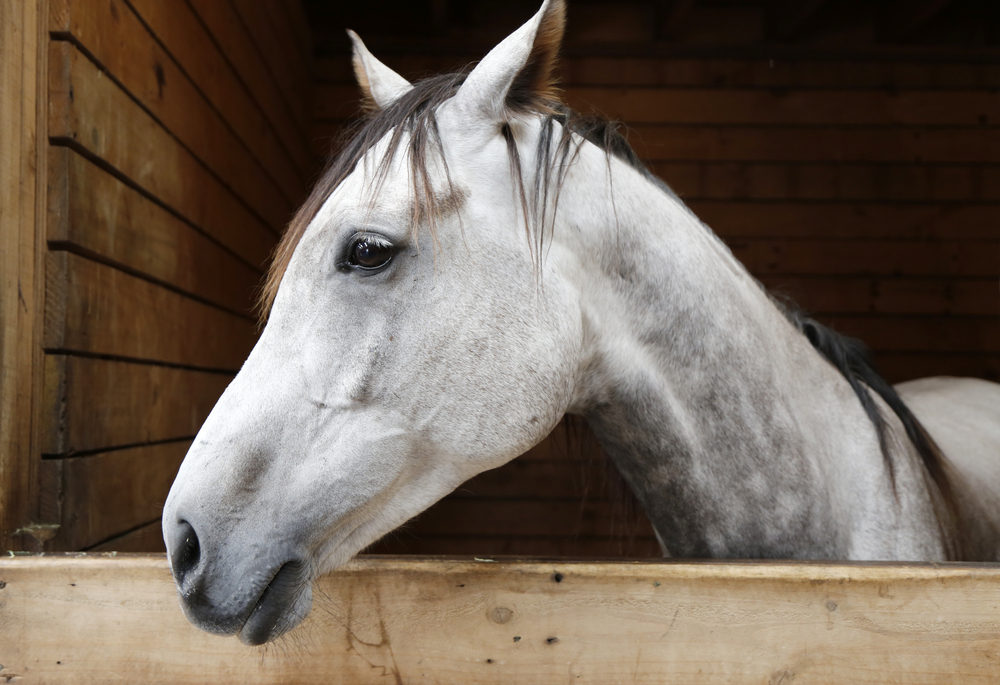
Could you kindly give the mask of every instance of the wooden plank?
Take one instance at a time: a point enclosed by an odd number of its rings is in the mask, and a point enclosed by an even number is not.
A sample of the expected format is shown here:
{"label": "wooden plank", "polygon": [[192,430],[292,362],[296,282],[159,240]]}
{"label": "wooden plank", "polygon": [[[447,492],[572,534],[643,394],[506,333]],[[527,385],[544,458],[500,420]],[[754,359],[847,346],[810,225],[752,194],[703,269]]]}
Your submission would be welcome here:
{"label": "wooden plank", "polygon": [[996,277],[1000,271],[996,258],[996,241],[971,242],[867,240],[863,242],[839,240],[794,240],[739,238],[725,238],[734,255],[753,273],[760,275],[793,275],[910,276],[959,277]]}
{"label": "wooden plank", "polygon": [[675,162],[655,162],[649,168],[684,198],[729,200],[742,199],[781,199],[817,201],[834,200],[846,201],[975,202],[1000,200],[1000,171],[995,184],[991,178],[992,168],[978,165],[867,164],[825,163]]}
{"label": "wooden plank", "polygon": [[231,380],[231,375],[196,371],[153,365],[59,355],[46,355],[46,423],[42,451],[48,455],[62,455],[194,436]]}
{"label": "wooden plank", "polygon": [[[1000,120],[1000,91],[974,90],[943,92],[910,90],[891,93],[857,90],[758,90],[664,89],[574,87],[565,89],[566,102],[582,111],[597,111],[610,118],[633,123],[757,124],[844,125],[913,125],[996,126]],[[318,89],[319,113],[324,113],[324,89]]]}
{"label": "wooden plank", "polygon": [[[596,111],[607,117],[635,124],[683,124],[852,125],[900,125],[995,126],[1000,122],[1000,93],[986,89],[949,91],[909,90],[890,93],[873,90],[803,90],[598,87],[572,86],[564,90],[565,100],[570,106],[581,111]],[[316,90],[316,116],[320,119],[339,119],[350,115],[358,98],[355,85],[319,84]]]}
{"label": "wooden plank", "polygon": [[630,510],[608,501],[575,498],[567,500],[511,499],[471,499],[445,498],[406,524],[400,535],[498,536],[507,535],[550,536],[571,536],[575,535],[606,536],[619,534],[623,527],[646,536],[652,536],[652,529],[644,513],[638,509]]}
{"label": "wooden plank", "polygon": [[630,536],[626,530],[614,536],[590,537],[575,535],[570,537],[486,536],[478,535],[466,537],[413,535],[404,530],[386,536],[369,548],[368,553],[377,554],[434,556],[439,555],[457,555],[482,558],[494,558],[498,556],[510,556],[552,558],[557,557],[572,557],[591,560],[610,559],[661,559],[664,555],[655,537]]}
{"label": "wooden plank", "polygon": [[955,353],[1000,353],[1000,321],[995,317],[982,318],[962,317],[919,317],[887,316],[867,317],[843,315],[822,316],[823,323],[846,335],[861,339],[870,349],[877,351],[887,351]]}
{"label": "wooden plank", "polygon": [[1000,382],[1000,354],[980,353],[959,354],[916,352],[876,352],[874,356],[879,372],[890,382],[897,383],[918,378],[937,376],[974,377]]}
{"label": "wooden plank", "polygon": [[[46,544],[46,551],[67,551],[80,550],[111,540],[121,533],[132,530],[159,519],[169,488],[190,445],[190,440],[114,451],[91,456],[45,461],[44,467],[56,470],[60,484],[62,511],[61,524],[54,538]],[[116,541],[121,551],[129,551],[121,541]]]}
{"label": "wooden plank", "polygon": [[619,479],[608,472],[615,467],[603,460],[586,461],[566,458],[550,460],[518,458],[501,467],[487,471],[466,482],[448,497],[455,499],[484,498],[516,498],[561,499],[584,498],[594,501],[608,500],[612,493],[612,486],[618,484]]}
{"label": "wooden plank", "polygon": [[203,230],[252,265],[264,265],[276,240],[275,235],[255,216],[188,151],[74,47],[67,42],[51,42],[50,50],[49,134],[56,143],[73,146],[101,159],[151,196]]}
{"label": "wooden plank", "polygon": [[[842,56],[829,60],[816,56],[792,60],[780,57],[771,59],[733,58],[620,57],[577,54],[564,56],[559,62],[558,81],[564,86],[663,86],[717,88],[750,87],[772,88],[899,89],[960,89],[989,88],[1000,80],[1000,64],[982,62],[870,61]],[[483,58],[481,54],[383,54],[381,50],[377,56],[408,79],[452,71]],[[317,59],[316,70],[318,83],[353,84],[354,80],[349,54]]]}
{"label": "wooden plank", "polygon": [[43,258],[44,254],[45,156],[45,98],[44,1],[29,0],[15,3],[0,2],[0,184],[0,363],[0,542],[0,550],[34,548],[34,542],[14,533],[33,521],[37,491],[37,412],[41,405],[42,357],[40,344],[44,285]]}
{"label": "wooden plank", "polygon": [[244,145],[267,173],[279,186],[292,205],[296,205],[303,201],[308,167],[299,167],[270,125],[237,74],[226,60],[201,22],[185,2],[168,5],[150,0],[129,0],[130,4],[189,78],[238,136]]}
{"label": "wooden plank", "polygon": [[90,548],[92,553],[103,553],[112,555],[137,553],[144,554],[164,554],[166,550],[163,539],[161,522],[158,520]]}
{"label": "wooden plank", "polygon": [[252,268],[197,230],[67,147],[50,147],[48,169],[49,181],[47,235],[49,243],[94,255],[238,313],[254,316],[255,292],[261,278],[260,271]]}
{"label": "wooden plank", "polygon": [[932,315],[996,316],[1000,311],[1000,293],[994,279],[961,280],[945,277],[939,279],[915,278],[850,278],[794,276],[765,276],[761,280],[770,291],[790,297],[805,310],[817,314],[850,313],[866,313]]}
{"label": "wooden plank", "polygon": [[628,128],[628,139],[642,158],[653,161],[750,161],[841,162],[996,163],[1000,158],[1000,129],[903,127],[899,128],[818,128],[739,126],[675,126],[643,125]]}
{"label": "wooden plank", "polygon": [[46,292],[44,346],[51,351],[71,351],[140,360],[151,360],[202,368],[233,371],[238,370],[255,343],[256,330],[253,322],[191,299],[118,270],[69,253],[57,252],[48,254],[46,265]]}
{"label": "wooden plank", "polygon": [[17,558],[0,561],[4,586],[0,638],[6,646],[4,670],[29,682],[95,682],[113,679],[154,683],[328,683],[332,672],[343,682],[470,683],[624,682],[665,684],[719,681],[736,685],[786,681],[816,682],[986,685],[995,682],[1000,636],[1000,569],[983,565],[844,565],[761,562],[754,563],[499,561],[494,564],[457,559],[360,558],[318,582],[315,609],[285,648],[250,651],[234,639],[206,635],[187,623],[180,610],[164,556],[88,556],[80,558]]}
{"label": "wooden plank", "polygon": [[283,95],[272,78],[266,64],[253,42],[244,25],[229,2],[215,0],[188,0],[188,3],[211,34],[214,41],[225,55],[262,109],[301,170],[309,177],[314,170],[313,162],[306,147],[306,132],[294,118],[288,99]]}
{"label": "wooden plank", "polygon": [[278,88],[286,98],[301,131],[308,131],[311,107],[310,97],[313,87],[310,79],[311,69],[298,54],[293,44],[285,43],[277,33],[263,6],[256,0],[229,0],[253,40]]}
{"label": "wooden plank", "polygon": [[867,238],[871,239],[932,240],[996,240],[1000,216],[1000,206],[989,204],[944,204],[922,203],[909,204],[761,201],[713,201],[689,200],[685,203],[707,224],[724,238],[749,237],[771,238],[800,237],[821,237],[829,239]]}
{"label": "wooden plank", "polygon": [[156,42],[124,0],[110,0],[106,3],[96,3],[85,0],[51,0],[55,4],[65,3],[67,9],[53,11],[50,29],[54,34],[72,40],[82,46],[137,100],[193,154],[197,157],[267,223],[275,231],[280,230],[291,216],[293,198],[284,197],[267,169],[258,164],[215,109],[208,103],[164,49]]}

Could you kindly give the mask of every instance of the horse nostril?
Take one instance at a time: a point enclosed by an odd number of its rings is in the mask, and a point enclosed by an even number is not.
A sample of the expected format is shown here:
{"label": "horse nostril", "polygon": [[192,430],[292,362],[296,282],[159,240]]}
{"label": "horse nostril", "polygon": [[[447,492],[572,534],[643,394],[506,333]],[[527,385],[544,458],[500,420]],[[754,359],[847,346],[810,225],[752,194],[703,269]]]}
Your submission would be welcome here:
{"label": "horse nostril", "polygon": [[200,558],[200,546],[197,534],[192,526],[187,521],[180,521],[177,539],[178,543],[173,551],[171,561],[174,574],[178,582],[183,582],[184,576],[196,567]]}

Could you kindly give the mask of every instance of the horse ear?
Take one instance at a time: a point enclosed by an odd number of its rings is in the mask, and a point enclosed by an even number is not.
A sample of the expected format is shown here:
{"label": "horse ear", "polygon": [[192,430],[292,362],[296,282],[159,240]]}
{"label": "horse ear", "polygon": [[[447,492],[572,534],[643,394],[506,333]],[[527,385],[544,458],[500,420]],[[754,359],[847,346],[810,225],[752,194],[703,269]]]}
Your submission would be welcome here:
{"label": "horse ear", "polygon": [[538,110],[547,111],[558,98],[553,78],[553,73],[565,26],[565,5],[563,0],[546,0],[535,16],[495,47],[471,72],[455,97],[457,106],[468,111],[478,110],[494,121],[504,121],[510,114]]}
{"label": "horse ear", "polygon": [[407,80],[385,65],[370,53],[358,35],[348,28],[347,32],[353,44],[353,63],[355,74],[364,95],[363,105],[366,110],[371,111],[386,107],[412,87]]}

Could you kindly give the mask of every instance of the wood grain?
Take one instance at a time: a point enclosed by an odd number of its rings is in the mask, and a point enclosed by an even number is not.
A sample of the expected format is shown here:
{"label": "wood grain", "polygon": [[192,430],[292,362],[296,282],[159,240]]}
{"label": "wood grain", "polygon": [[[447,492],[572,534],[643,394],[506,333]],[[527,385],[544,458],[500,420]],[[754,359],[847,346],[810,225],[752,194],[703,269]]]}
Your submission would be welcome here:
{"label": "wood grain", "polygon": [[43,452],[48,455],[64,455],[87,451],[188,437],[195,435],[220,396],[232,379],[231,375],[194,371],[154,365],[49,354],[46,358],[46,398]]}
{"label": "wood grain", "polygon": [[306,131],[294,117],[290,100],[280,91],[265,62],[239,16],[229,2],[220,2],[216,0],[188,0],[189,4],[210,33],[229,63],[233,65],[287,148],[292,154],[299,168],[308,175],[314,171],[314,161],[307,146]]}
{"label": "wood grain", "polygon": [[140,360],[149,360],[210,369],[235,371],[240,367],[255,343],[256,330],[253,322],[186,297],[115,269],[69,253],[57,252],[48,254],[46,265],[46,294],[44,346],[53,351],[70,351]]}
{"label": "wood grain", "polygon": [[[893,125],[996,126],[1000,120],[1000,94],[987,89],[944,91],[908,90],[890,93],[872,90],[773,90],[751,89],[647,88],[572,86],[564,90],[565,101],[578,111],[596,111],[610,118],[631,123],[683,124],[852,125]],[[359,98],[356,85],[320,84],[316,91],[316,116],[321,119],[338,119],[348,115]]]}
{"label": "wood grain", "polygon": [[[159,519],[169,488],[190,445],[190,440],[119,450],[91,456],[44,461],[43,468],[55,470],[62,494],[60,527],[46,547],[52,550],[79,550],[103,543],[124,531],[129,531]],[[120,551],[132,551],[119,541]]]}
{"label": "wood grain", "polygon": [[33,541],[13,532],[36,520],[38,410],[41,406],[42,370],[41,331],[44,290],[44,273],[45,139],[39,133],[45,131],[45,84],[44,1],[0,2],[0,416],[0,550],[33,548]]}
{"label": "wood grain", "polygon": [[157,122],[70,43],[55,41],[49,45],[49,134],[55,143],[72,146],[102,160],[119,174],[208,234],[256,268],[263,267],[276,240],[275,234],[251,212],[186,149]]}
{"label": "wood grain", "polygon": [[938,204],[926,202],[909,204],[884,203],[792,202],[778,200],[760,201],[715,201],[694,200],[686,202],[693,212],[723,238],[735,237],[778,238],[872,239],[935,240],[959,241],[964,240],[996,240],[1000,217],[1000,206],[993,204]]}
{"label": "wood grain", "polygon": [[246,316],[254,316],[256,290],[261,278],[261,272],[253,268],[198,230],[69,148],[52,146],[49,150],[49,179],[47,237],[51,244],[94,256]]}
{"label": "wood grain", "polygon": [[[271,170],[259,164],[225,121],[148,31],[124,0],[110,0],[98,3],[81,0],[51,0],[55,3],[66,3],[69,9],[52,15],[64,18],[62,24],[50,23],[50,30],[81,45],[145,108],[193,154],[209,168],[275,231],[279,231],[290,218],[293,202],[297,202],[301,191],[297,187],[285,197],[270,174]],[[292,178],[287,182],[296,185]]]}
{"label": "wood grain", "polygon": [[341,682],[470,683],[552,682],[719,683],[817,682],[986,685],[995,682],[1000,644],[1000,568],[969,565],[837,565],[770,562],[742,563],[641,562],[624,563],[499,561],[489,563],[458,559],[361,558],[319,581],[315,609],[304,624],[276,649],[248,650],[232,638],[208,636],[187,623],[179,608],[164,556],[114,557],[96,555],[79,558],[17,558],[0,560],[0,577],[4,582],[0,639],[5,646],[4,671],[26,682],[96,682],[116,678],[138,682],[238,683],[328,683],[332,672]]}
{"label": "wood grain", "polygon": [[[296,160],[267,120],[243,82],[240,74],[233,69],[213,42],[211,36],[187,3],[180,2],[169,5],[151,0],[129,0],[130,4],[205,98],[232,129],[263,169],[281,188],[285,196],[293,206],[303,201],[308,168],[306,159]],[[185,116],[198,120],[197,110],[192,108]],[[301,149],[301,143],[290,147],[295,150]]]}

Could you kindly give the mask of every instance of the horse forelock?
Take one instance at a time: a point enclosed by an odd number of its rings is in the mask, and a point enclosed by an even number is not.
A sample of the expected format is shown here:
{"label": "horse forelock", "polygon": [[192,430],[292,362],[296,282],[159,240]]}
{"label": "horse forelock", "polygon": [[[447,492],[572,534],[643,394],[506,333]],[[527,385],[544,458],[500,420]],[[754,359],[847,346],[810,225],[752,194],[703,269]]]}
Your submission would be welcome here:
{"label": "horse forelock", "polygon": [[[333,156],[307,199],[292,218],[275,249],[258,302],[261,326],[265,323],[280,284],[292,257],[307,228],[328,199],[381,140],[387,143],[371,178],[371,203],[375,202],[379,189],[386,179],[391,161],[403,146],[408,154],[414,199],[410,212],[413,231],[422,223],[428,224],[433,239],[436,222],[461,208],[465,198],[452,181],[444,155],[436,118],[437,109],[454,95],[465,80],[468,70],[422,79],[389,106],[369,112],[340,136],[339,154]],[[582,115],[551,98],[520,102],[509,110],[511,117],[533,115],[541,117],[542,124],[535,157],[534,181],[530,200],[525,184],[520,155],[509,123],[501,124],[497,129],[507,143],[510,166],[529,239],[534,235],[533,254],[540,254],[545,225],[553,219],[567,168],[575,158],[584,140],[594,144],[608,155],[626,162],[668,193],[673,194],[664,183],[651,174],[635,153],[620,130],[620,123],[595,115]],[[428,170],[428,153],[438,152],[448,188],[442,192],[432,187]],[[546,213],[551,199],[553,206],[552,214]],[[560,133],[555,133],[555,123],[559,124]]]}

